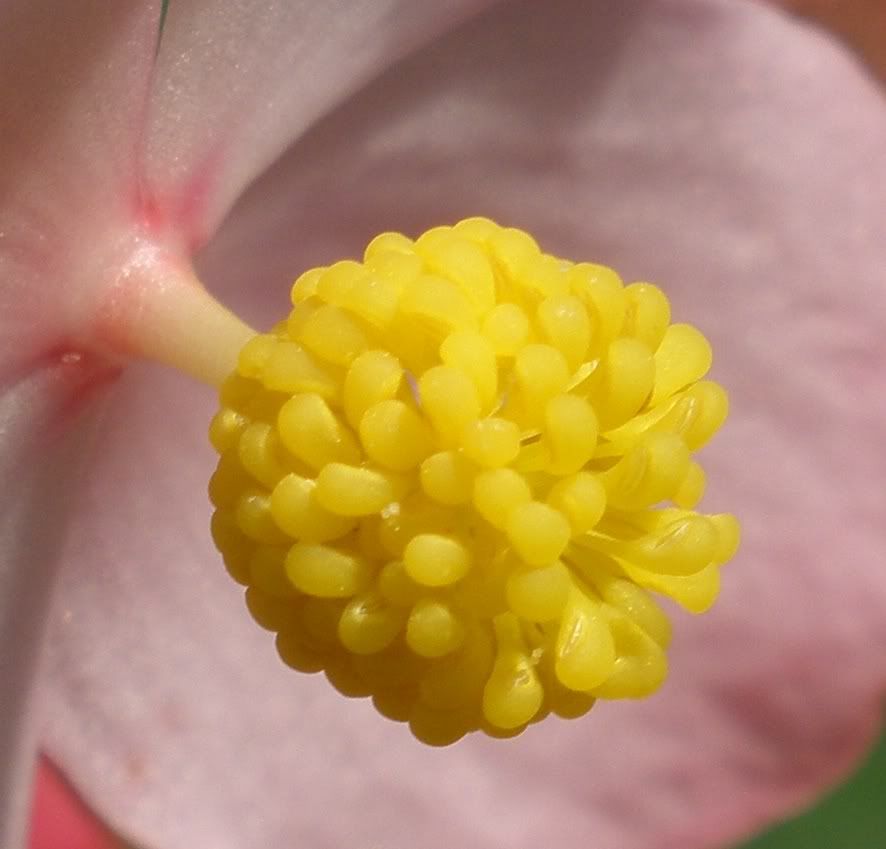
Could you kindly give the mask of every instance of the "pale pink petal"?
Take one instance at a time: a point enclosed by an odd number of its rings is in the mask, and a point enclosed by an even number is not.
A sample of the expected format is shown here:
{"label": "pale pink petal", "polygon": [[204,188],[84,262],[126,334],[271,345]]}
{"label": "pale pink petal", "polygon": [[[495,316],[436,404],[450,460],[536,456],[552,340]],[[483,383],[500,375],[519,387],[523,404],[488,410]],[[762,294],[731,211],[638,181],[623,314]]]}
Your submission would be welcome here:
{"label": "pale pink petal", "polygon": [[157,78],[150,111],[145,176],[161,220],[171,215],[190,246],[199,245],[208,237],[240,192],[306,129],[390,65],[492,2],[488,0],[459,0],[443,3],[416,3],[409,0],[300,0],[285,3],[248,0],[220,3],[203,0],[178,0],[170,4],[158,60]]}
{"label": "pale pink petal", "polygon": [[0,141],[0,382],[61,346],[75,344],[104,275],[108,243],[119,237],[121,227],[135,222],[140,211],[137,159],[157,32],[159,4],[137,2],[105,3],[98,0],[60,5],[50,1],[4,3],[0,11],[0,110],[4,122]]}
{"label": "pale pink petal", "polygon": [[860,58],[882,83],[886,83],[886,6],[878,0],[786,0],[768,0],[797,14],[828,28],[844,39],[858,53]]}
{"label": "pale pink petal", "polygon": [[723,600],[703,619],[677,614],[672,676],[659,696],[637,704],[603,704],[582,722],[546,722],[512,742],[472,739],[442,751],[426,749],[363,703],[344,700],[319,676],[299,677],[275,661],[271,638],[251,624],[208,539],[204,487],[213,463],[203,434],[213,405],[209,393],[146,367],[130,372],[120,387],[63,576],[47,690],[55,705],[47,730],[52,754],[114,825],[151,849],[331,849],[346,846],[435,849],[597,845],[622,849],[700,849],[724,845],[814,795],[846,771],[876,731],[886,680],[886,580],[882,571],[886,402],[882,392],[886,305],[882,223],[886,218],[886,113],[879,93],[841,48],[761,7],[710,0],[599,4],[562,0],[497,7],[391,71],[309,134],[246,200],[202,259],[205,276],[255,318],[283,315],[290,278],[308,264],[358,252],[371,232],[395,226],[410,230],[476,212],[533,229],[554,252],[609,261],[630,277],[654,278],[672,293],[676,316],[697,322],[715,342],[717,375],[732,390],[734,418],[705,458],[712,480],[707,506],[739,512],[746,528],[743,552],[724,574]]}
{"label": "pale pink petal", "polygon": [[57,569],[59,551],[66,518],[74,505],[73,495],[83,463],[84,440],[90,421],[71,407],[71,390],[78,387],[77,365],[65,364],[43,368],[14,384],[6,386],[0,396],[0,490],[3,494],[0,513],[0,732],[0,846],[18,847],[24,832],[29,805],[30,777],[35,755],[37,727],[33,692],[49,609],[50,594]]}
{"label": "pale pink petal", "polygon": [[34,757],[34,707],[30,698],[62,531],[85,448],[82,413],[108,372],[78,344],[99,284],[104,281],[106,252],[118,236],[120,221],[133,219],[139,202],[135,165],[141,114],[145,106],[160,9],[147,3],[57,3],[37,1],[1,4],[0,12],[0,373],[0,846],[18,846],[27,810],[28,780]]}

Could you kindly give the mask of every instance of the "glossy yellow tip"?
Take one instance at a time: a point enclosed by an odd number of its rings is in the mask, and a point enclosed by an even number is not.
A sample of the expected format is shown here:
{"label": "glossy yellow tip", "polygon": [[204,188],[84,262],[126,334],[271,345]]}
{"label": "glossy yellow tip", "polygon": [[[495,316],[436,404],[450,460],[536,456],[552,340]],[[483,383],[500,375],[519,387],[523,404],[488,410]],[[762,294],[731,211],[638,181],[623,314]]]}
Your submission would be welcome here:
{"label": "glossy yellow tip", "polygon": [[260,625],[278,633],[277,648],[286,664],[305,672],[321,671],[347,696],[370,696],[383,716],[408,723],[416,737],[438,746],[476,730],[508,737],[550,713],[572,718],[587,712],[598,698],[637,698],[652,694],[666,677],[670,625],[651,593],[664,594],[695,613],[712,605],[719,587],[719,567],[736,553],[739,530],[733,516],[694,513],[705,484],[703,469],[691,456],[724,422],[728,402],[722,387],[703,379],[711,364],[711,347],[695,327],[672,323],[665,294],[648,282],[625,286],[611,269],[545,255],[529,235],[478,217],[429,231],[416,240],[388,232],[371,241],[361,262],[345,261],[304,273],[292,289],[293,311],[272,332],[252,338],[242,350],[236,371],[225,381],[209,436],[221,459],[210,484],[214,539],[233,578],[247,587],[247,607]]}

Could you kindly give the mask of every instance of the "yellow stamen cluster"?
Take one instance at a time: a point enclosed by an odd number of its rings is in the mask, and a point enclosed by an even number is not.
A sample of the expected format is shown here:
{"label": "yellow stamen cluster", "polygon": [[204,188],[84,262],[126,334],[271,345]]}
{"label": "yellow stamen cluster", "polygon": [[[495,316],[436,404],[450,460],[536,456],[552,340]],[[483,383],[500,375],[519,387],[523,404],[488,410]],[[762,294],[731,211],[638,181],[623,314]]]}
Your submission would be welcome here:
{"label": "yellow stamen cluster", "polygon": [[708,341],[689,324],[671,324],[669,303],[659,288],[643,282],[625,286],[611,269],[588,263],[572,263],[543,253],[527,233],[478,218],[427,231],[415,241],[391,232],[371,241],[362,262],[344,261],[306,272],[294,283],[289,320],[248,342],[221,392],[221,406],[209,433],[221,459],[210,485],[213,537],[233,578],[245,586],[248,609],[259,624],[275,633],[283,661],[302,672],[322,671],[347,696],[370,696],[383,716],[408,723],[416,737],[433,744],[449,744],[471,730],[510,736],[551,712],[572,718],[587,712],[598,698],[637,698],[654,692],[666,675],[670,625],[649,591],[668,596],[695,613],[710,607],[719,591],[719,568],[738,548],[738,526],[733,516],[694,513],[705,486],[704,472],[690,455],[710,438],[727,416],[727,395],[716,383],[702,380],[712,362]]}

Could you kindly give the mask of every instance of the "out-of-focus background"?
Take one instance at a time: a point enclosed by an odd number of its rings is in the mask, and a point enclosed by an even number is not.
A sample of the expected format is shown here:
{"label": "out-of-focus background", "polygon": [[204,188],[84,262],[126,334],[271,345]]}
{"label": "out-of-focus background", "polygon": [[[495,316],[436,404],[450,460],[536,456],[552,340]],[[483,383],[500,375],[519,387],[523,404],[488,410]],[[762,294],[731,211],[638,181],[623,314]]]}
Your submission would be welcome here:
{"label": "out-of-focus background", "polygon": [[735,849],[886,849],[886,730],[867,759],[851,779],[830,793],[817,805],[806,813],[772,828],[757,838]]}

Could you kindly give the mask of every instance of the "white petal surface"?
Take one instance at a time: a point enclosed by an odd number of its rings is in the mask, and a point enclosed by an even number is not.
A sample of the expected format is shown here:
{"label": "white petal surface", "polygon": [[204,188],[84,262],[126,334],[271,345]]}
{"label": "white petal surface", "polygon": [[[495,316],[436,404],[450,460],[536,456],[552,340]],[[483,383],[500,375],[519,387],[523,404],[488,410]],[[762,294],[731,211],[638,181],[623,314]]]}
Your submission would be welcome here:
{"label": "white petal surface", "polygon": [[150,849],[331,849],[346,846],[430,849],[600,845],[631,849],[699,849],[723,845],[816,793],[846,770],[876,730],[886,679],[886,579],[882,571],[886,403],[882,391],[886,305],[882,223],[886,218],[886,112],[878,92],[839,48],[767,11],[727,1],[596,4],[560,1],[510,4],[478,18],[388,74],[314,130],[245,201],[203,258],[204,273],[254,321],[282,315],[290,278],[309,264],[357,252],[371,233],[396,226],[414,232],[430,224],[480,212],[533,230],[552,251],[610,262],[627,276],[654,279],[671,293],[676,317],[698,323],[715,344],[715,374],[732,390],[733,419],[708,454],[709,508],[737,511],[746,526],[743,552],[725,573],[722,601],[703,619],[678,618],[670,679],[660,695],[644,703],[601,705],[583,722],[547,722],[513,742],[473,739],[442,751],[425,749],[363,704],[341,698],[319,677],[295,676],[275,660],[270,637],[252,625],[208,541],[204,487],[213,463],[204,435],[212,399],[181,380],[141,368],[123,382],[66,565],[47,688],[51,752],[110,821]]}

